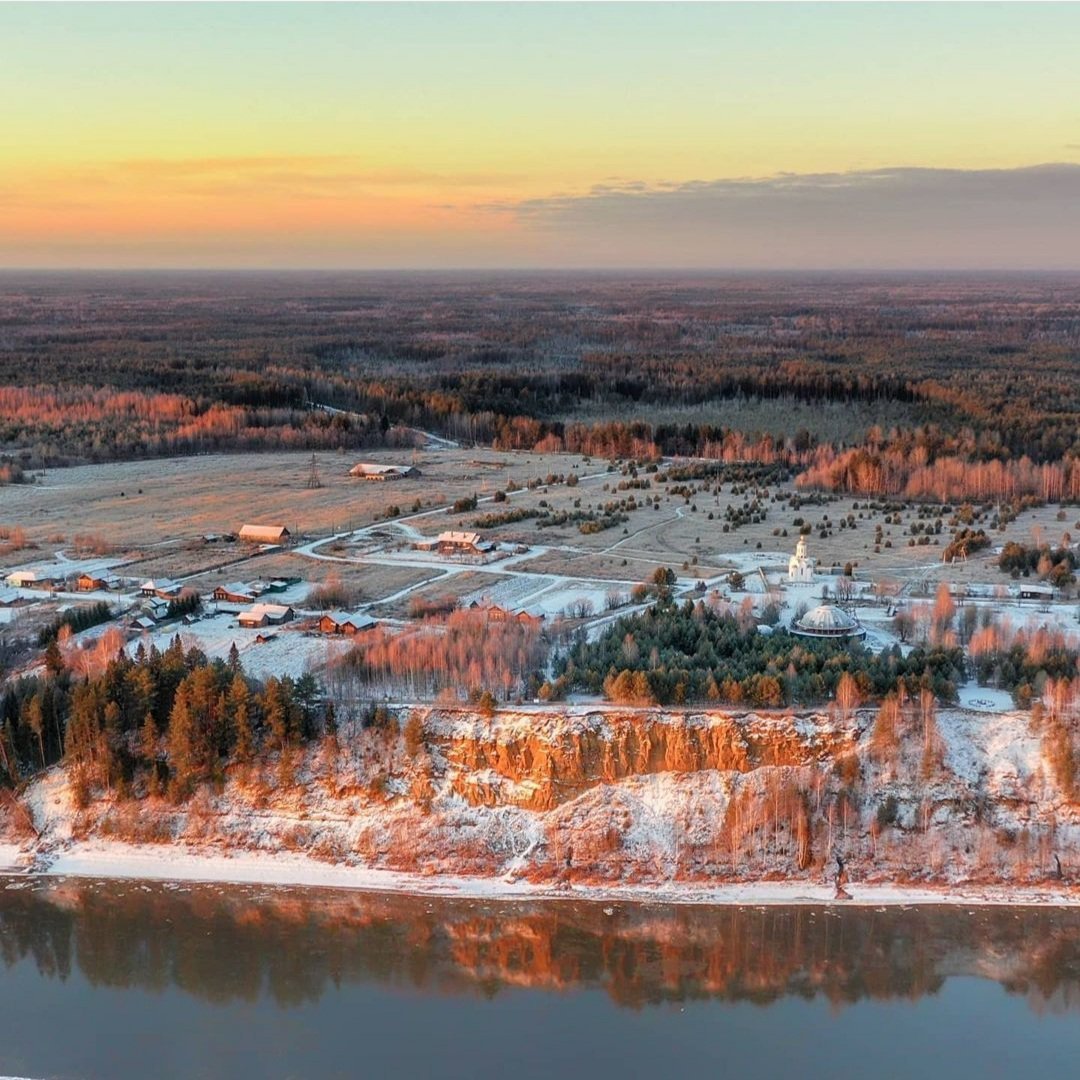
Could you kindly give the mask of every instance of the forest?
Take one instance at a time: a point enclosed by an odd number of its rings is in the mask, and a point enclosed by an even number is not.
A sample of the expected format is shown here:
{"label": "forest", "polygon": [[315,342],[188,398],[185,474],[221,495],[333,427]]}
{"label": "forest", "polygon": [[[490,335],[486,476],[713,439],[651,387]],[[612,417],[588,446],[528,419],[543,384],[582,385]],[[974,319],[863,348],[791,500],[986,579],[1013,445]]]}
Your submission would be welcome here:
{"label": "forest", "polygon": [[165,651],[139,649],[134,658],[118,651],[102,670],[83,677],[69,670],[55,639],[45,653],[45,675],[10,682],[0,696],[0,784],[15,787],[23,777],[62,760],[70,767],[76,796],[85,800],[93,789],[107,789],[119,795],[163,794],[180,801],[202,783],[221,779],[228,763],[246,764],[274,752],[281,772],[288,773],[292,749],[316,736],[335,736],[334,708],[321,705],[321,694],[314,676],[271,678],[262,683],[244,675],[235,647],[227,661],[211,661],[198,649],[185,650],[177,636]]}
{"label": "forest", "polygon": [[[234,449],[354,447],[409,443],[421,429],[467,443],[647,459],[663,454],[785,465],[808,487],[919,499],[1080,499],[1080,279],[1037,276],[791,277],[578,275],[162,274],[0,275],[0,483],[32,478],[34,468],[71,462]],[[806,425],[791,431],[794,406],[808,407]],[[837,426],[838,408],[849,426],[854,417],[858,435]]]}

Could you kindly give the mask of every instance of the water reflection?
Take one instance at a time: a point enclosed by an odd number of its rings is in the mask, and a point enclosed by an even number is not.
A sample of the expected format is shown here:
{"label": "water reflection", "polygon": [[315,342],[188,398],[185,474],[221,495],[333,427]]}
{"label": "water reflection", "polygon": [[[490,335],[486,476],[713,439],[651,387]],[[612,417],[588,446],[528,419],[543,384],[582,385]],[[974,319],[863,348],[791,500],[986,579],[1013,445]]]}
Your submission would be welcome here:
{"label": "water reflection", "polygon": [[550,991],[603,990],[616,1004],[633,1008],[703,999],[766,1004],[787,996],[822,998],[837,1006],[865,999],[916,999],[937,993],[950,976],[975,975],[994,980],[1038,1010],[1073,1010],[1080,1001],[1080,911],[1072,909],[1011,909],[717,908],[615,905],[569,902],[508,904],[429,898],[247,887],[7,879],[0,888],[0,955],[6,968],[28,960],[48,980],[67,980],[75,969],[93,986],[163,991],[174,987],[208,1003],[271,1001],[284,1008],[317,1001],[332,988],[363,983],[435,994],[493,997],[513,986]]}

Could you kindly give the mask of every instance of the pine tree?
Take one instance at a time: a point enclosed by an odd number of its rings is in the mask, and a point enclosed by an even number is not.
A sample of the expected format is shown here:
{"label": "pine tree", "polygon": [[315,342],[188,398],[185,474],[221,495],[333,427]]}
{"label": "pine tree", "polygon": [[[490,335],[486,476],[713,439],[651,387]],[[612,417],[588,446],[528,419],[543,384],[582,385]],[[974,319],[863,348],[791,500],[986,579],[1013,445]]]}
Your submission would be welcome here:
{"label": "pine tree", "polygon": [[139,734],[139,747],[141,755],[148,765],[148,794],[155,796],[159,794],[160,786],[157,762],[159,733],[152,713],[147,712]]}
{"label": "pine tree", "polygon": [[54,637],[49,643],[46,649],[44,658],[46,671],[50,678],[56,678],[64,674],[66,667],[59,645]]}
{"label": "pine tree", "polygon": [[230,647],[227,660],[227,667],[232,673],[236,674],[241,671],[241,662],[238,648],[234,640]]}
{"label": "pine tree", "polygon": [[167,747],[167,755],[173,774],[174,795],[180,800],[189,793],[197,772],[197,733],[186,684],[180,684],[169,720]]}
{"label": "pine tree", "polygon": [[141,756],[149,763],[154,763],[157,759],[159,734],[155,720],[151,712],[147,712],[139,733],[139,748]]}
{"label": "pine tree", "polygon": [[30,699],[26,709],[26,723],[36,738],[38,743],[41,767],[45,768],[45,756],[43,740],[44,720],[44,712],[42,696],[40,691]]}
{"label": "pine tree", "polygon": [[289,727],[288,703],[285,698],[282,682],[272,676],[266,683],[263,696],[263,710],[267,726],[274,744],[280,749],[284,749],[288,741]]}
{"label": "pine tree", "polygon": [[242,675],[236,674],[230,686],[227,707],[231,722],[232,748],[236,759],[243,762],[250,759],[254,751],[254,734],[252,725],[250,691]]}

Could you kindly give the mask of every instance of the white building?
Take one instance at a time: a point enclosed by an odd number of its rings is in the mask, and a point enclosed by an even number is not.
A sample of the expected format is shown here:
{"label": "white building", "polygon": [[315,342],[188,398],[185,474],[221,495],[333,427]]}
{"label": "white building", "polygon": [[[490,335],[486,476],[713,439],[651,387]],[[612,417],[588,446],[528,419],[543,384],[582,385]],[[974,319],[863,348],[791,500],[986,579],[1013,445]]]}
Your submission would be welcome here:
{"label": "white building", "polygon": [[794,634],[806,637],[836,639],[861,638],[865,637],[866,632],[856,618],[839,608],[831,605],[822,605],[807,613],[792,624],[791,629]]}
{"label": "white building", "polygon": [[817,561],[807,555],[806,541],[804,536],[800,536],[795,553],[789,560],[788,577],[789,583],[812,584]]}

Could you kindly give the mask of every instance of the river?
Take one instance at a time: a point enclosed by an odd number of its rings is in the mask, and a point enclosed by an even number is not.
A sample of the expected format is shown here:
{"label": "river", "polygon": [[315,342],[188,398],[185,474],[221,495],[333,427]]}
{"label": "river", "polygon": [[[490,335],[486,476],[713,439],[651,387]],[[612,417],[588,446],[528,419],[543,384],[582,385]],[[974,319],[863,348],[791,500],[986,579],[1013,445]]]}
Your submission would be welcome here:
{"label": "river", "polygon": [[282,888],[0,877],[0,1074],[37,1078],[366,1077],[419,1078],[649,1078],[692,1077],[965,1078],[1072,1075],[1080,1058],[1080,910],[1058,908],[691,907],[558,902],[512,903]]}

